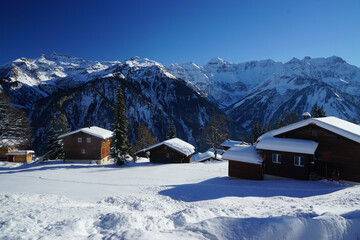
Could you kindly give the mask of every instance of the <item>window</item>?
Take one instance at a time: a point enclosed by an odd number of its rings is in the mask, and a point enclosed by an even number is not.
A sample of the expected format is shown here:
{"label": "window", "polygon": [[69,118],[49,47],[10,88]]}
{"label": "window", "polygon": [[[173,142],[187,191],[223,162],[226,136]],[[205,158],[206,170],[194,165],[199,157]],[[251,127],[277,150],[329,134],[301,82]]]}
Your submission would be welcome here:
{"label": "window", "polygon": [[78,137],[77,141],[78,143],[82,143],[82,137]]}
{"label": "window", "polygon": [[280,154],[272,154],[272,162],[274,163],[281,164],[282,162],[282,155]]}
{"label": "window", "polygon": [[171,156],[169,155],[171,154],[167,153],[165,154],[166,158],[169,158]]}
{"label": "window", "polygon": [[91,137],[87,137],[87,143],[91,143]]}
{"label": "window", "polygon": [[304,167],[305,159],[304,157],[300,156],[294,156],[294,164],[295,166]]}
{"label": "window", "polygon": [[86,154],[86,149],[82,149],[81,152],[82,154]]}

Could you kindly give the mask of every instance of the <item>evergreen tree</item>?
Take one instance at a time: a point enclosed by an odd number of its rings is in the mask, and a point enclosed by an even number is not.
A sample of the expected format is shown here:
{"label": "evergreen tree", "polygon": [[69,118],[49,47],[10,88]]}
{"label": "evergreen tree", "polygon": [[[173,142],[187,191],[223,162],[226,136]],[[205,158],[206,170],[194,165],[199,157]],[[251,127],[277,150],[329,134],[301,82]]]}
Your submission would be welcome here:
{"label": "evergreen tree", "polygon": [[262,130],[258,122],[258,121],[255,120],[253,123],[253,125],[251,133],[251,142],[254,143],[256,142],[258,137],[261,136],[263,131]]}
{"label": "evergreen tree", "polygon": [[70,129],[68,126],[67,120],[65,115],[61,114],[54,114],[51,118],[47,129],[46,138],[45,154],[44,158],[49,160],[52,159],[60,159],[64,158],[63,142],[62,139],[58,139],[59,136],[70,131]]}
{"label": "evergreen tree", "polygon": [[167,139],[171,139],[176,137],[176,134],[173,123],[174,122],[170,121],[169,127],[167,135]]}
{"label": "evergreen tree", "polygon": [[302,119],[298,116],[299,115],[293,110],[291,111],[286,112],[283,116],[283,126],[286,126],[299,121]]}
{"label": "evergreen tree", "polygon": [[4,93],[0,91],[0,142],[1,144],[4,140],[8,141],[12,141],[14,146],[20,148],[26,148],[31,142],[31,131],[30,122],[27,116],[25,111],[14,107],[10,98]]}
{"label": "evergreen tree", "polygon": [[148,147],[157,143],[151,131],[145,124],[142,120],[140,124],[137,128],[136,133],[136,137],[137,137],[134,144],[134,150],[135,152]]}
{"label": "evergreen tree", "polygon": [[326,117],[326,114],[322,107],[317,105],[318,104],[315,104],[312,109],[311,111],[311,115],[313,118]]}
{"label": "evergreen tree", "polygon": [[117,165],[121,165],[126,163],[126,157],[130,152],[130,147],[128,141],[127,133],[128,121],[125,112],[125,102],[124,97],[121,86],[118,86],[116,92],[116,98],[115,115],[114,113],[115,118],[112,126],[112,130],[114,133],[112,137],[111,146],[111,156],[114,158]]}

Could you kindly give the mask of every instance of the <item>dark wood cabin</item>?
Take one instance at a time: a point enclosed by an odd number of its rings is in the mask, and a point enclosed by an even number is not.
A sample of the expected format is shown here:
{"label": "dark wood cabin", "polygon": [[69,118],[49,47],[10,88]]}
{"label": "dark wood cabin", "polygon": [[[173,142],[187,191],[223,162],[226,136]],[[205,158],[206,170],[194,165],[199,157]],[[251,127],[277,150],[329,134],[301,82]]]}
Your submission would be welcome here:
{"label": "dark wood cabin", "polygon": [[228,160],[228,175],[231,177],[254,180],[262,180],[263,178],[262,158],[256,152],[255,146],[249,146],[243,145],[241,146],[235,146],[231,148],[223,154],[222,159]]}
{"label": "dark wood cabin", "polygon": [[284,133],[277,136],[278,137],[294,138],[312,140],[319,142],[319,145],[312,160],[314,161],[313,171],[323,177],[328,178],[338,178],[349,181],[360,182],[360,143],[358,143],[345,137],[318,126],[315,123],[307,126]]}
{"label": "dark wood cabin", "polygon": [[182,140],[177,138],[172,138],[174,139],[167,140],[163,142],[156,144],[146,149],[145,148],[145,152],[149,152],[150,163],[192,163],[192,155],[194,152],[194,146]]}
{"label": "dark wood cabin", "polygon": [[110,161],[109,155],[112,132],[108,130],[97,127],[91,127],[80,129],[60,136],[58,137],[63,139],[65,156],[64,162],[68,163],[75,162],[90,162],[95,161],[99,164],[104,164]]}
{"label": "dark wood cabin", "polygon": [[228,163],[228,176],[233,177],[245,179],[254,180],[262,180],[263,178],[263,174],[262,165],[249,163],[245,162],[229,160]]}
{"label": "dark wood cabin", "polygon": [[311,163],[313,159],[313,155],[309,154],[297,153],[266,150],[262,150],[262,157],[264,161],[263,167],[264,169],[264,174],[281,177],[302,180],[309,180],[309,176],[312,168]]}
{"label": "dark wood cabin", "polygon": [[[291,178],[308,180],[310,174],[314,173],[324,178],[346,180],[356,182],[360,182],[360,126],[334,117],[320,118],[308,119],[271,132],[274,138],[298,139],[309,140],[319,143],[314,154],[306,154],[294,153],[285,151],[283,152],[267,150],[263,150],[263,158],[265,158],[265,166],[264,173]],[[274,154],[280,154],[282,159],[282,164],[274,162]],[[304,163],[295,165],[293,161]]]}

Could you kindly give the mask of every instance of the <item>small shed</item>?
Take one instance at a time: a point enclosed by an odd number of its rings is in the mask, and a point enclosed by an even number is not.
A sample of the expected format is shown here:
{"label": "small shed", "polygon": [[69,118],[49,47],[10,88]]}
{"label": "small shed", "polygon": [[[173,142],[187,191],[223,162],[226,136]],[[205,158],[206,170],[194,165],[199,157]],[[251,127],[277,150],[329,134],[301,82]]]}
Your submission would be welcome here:
{"label": "small shed", "polygon": [[14,150],[16,151],[12,151],[8,153],[6,153],[6,157],[7,156],[9,162],[22,162],[31,163],[32,161],[32,156],[34,152],[33,150]]}
{"label": "small shed", "polygon": [[168,140],[158,143],[147,148],[142,151],[147,153],[149,153],[150,161],[152,163],[192,163],[192,156],[195,151],[195,147],[192,145],[178,138],[173,138]]}
{"label": "small shed", "polygon": [[231,148],[231,147],[243,145],[249,145],[249,144],[243,141],[227,140],[225,141],[224,142],[220,144],[220,148],[225,151]]}
{"label": "small shed", "polygon": [[197,153],[192,156],[192,161],[195,162],[203,162],[215,160],[217,161],[221,161],[222,159],[222,155],[218,153],[216,154],[216,158],[215,156],[215,152],[213,148],[211,148],[206,151],[207,152],[201,153]]}
{"label": "small shed", "polygon": [[228,160],[229,163],[228,168],[228,175],[231,177],[235,177],[244,179],[257,180],[262,180],[263,178],[262,159],[257,153],[255,146],[243,145],[239,146],[235,146],[226,151],[223,155],[221,159]]}
{"label": "small shed", "polygon": [[59,136],[58,139],[63,139],[65,156],[64,163],[71,163],[75,162],[86,163],[94,161],[99,164],[104,164],[110,161],[109,155],[111,138],[114,132],[95,126],[91,126],[93,127],[88,127],[79,129]]}

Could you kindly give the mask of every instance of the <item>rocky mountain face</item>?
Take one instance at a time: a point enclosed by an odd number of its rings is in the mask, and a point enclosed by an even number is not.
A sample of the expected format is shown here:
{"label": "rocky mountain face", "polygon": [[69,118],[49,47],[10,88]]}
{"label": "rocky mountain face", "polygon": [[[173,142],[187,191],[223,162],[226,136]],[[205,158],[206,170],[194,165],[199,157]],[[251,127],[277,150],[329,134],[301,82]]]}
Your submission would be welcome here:
{"label": "rocky mountain face", "polygon": [[303,112],[308,111],[316,104],[321,105],[328,114],[352,121],[355,119],[360,120],[359,102],[360,98],[360,69],[347,63],[339,57],[315,58],[306,57],[301,60],[295,58],[284,64],[270,60],[248,62],[237,64],[230,63],[218,58],[211,59],[205,66],[199,66],[193,63],[175,64],[169,66],[169,70],[173,75],[184,79],[197,88],[205,92],[204,96],[222,108],[238,125],[245,129],[251,128],[253,121],[256,120],[263,124],[267,122],[273,123],[277,120],[282,118],[286,112],[294,110],[300,117]]}
{"label": "rocky mountain face", "polygon": [[33,145],[36,150],[40,150],[46,136],[49,120],[52,115],[60,113],[65,115],[72,130],[93,124],[110,130],[112,121],[116,87],[120,84],[124,90],[131,133],[134,139],[135,127],[144,121],[159,141],[165,138],[169,123],[173,120],[178,137],[199,146],[201,130],[214,114],[227,114],[229,127],[237,139],[250,130],[254,119],[263,124],[267,122],[273,123],[284,116],[286,112],[294,110],[299,116],[306,111],[310,111],[314,104],[321,105],[328,114],[352,121],[360,119],[360,69],[347,63],[339,57],[293,59],[285,64],[271,60],[255,61],[236,64],[215,57],[203,66],[192,63],[173,64],[167,67],[154,61],[135,57],[124,62],[114,61],[101,62],[84,60],[79,58],[57,54],[49,56],[42,55],[39,59],[29,59],[21,58],[0,67],[0,90],[8,93],[15,105],[27,110],[34,130]]}
{"label": "rocky mountain face", "polygon": [[118,85],[122,86],[126,100],[126,110],[130,123],[130,130],[134,139],[135,128],[142,120],[146,123],[159,141],[164,139],[168,129],[169,121],[173,121],[178,137],[197,145],[200,131],[213,115],[219,113],[219,109],[191,87],[183,80],[177,78],[168,72],[164,66],[156,62],[147,59],[133,58],[124,63],[116,62],[100,62],[88,61],[68,56],[54,54],[48,57],[43,56],[38,59],[19,59],[1,68],[0,73],[1,88],[9,94],[17,106],[25,108],[28,112],[34,130],[33,147],[40,152],[45,139],[47,127],[50,117],[57,113],[65,114],[71,129],[76,129],[90,125],[94,125],[109,129],[113,120],[113,109],[115,102],[115,92]]}

